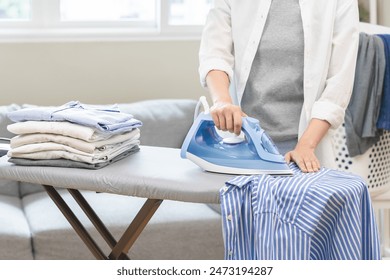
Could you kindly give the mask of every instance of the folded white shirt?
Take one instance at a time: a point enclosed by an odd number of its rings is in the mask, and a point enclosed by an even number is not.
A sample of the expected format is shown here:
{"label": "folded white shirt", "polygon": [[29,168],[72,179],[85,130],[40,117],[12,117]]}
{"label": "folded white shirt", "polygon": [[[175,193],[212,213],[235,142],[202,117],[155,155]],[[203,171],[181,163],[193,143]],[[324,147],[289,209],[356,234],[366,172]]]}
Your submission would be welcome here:
{"label": "folded white shirt", "polygon": [[112,159],[123,152],[132,148],[140,143],[139,140],[129,140],[118,144],[114,147],[101,151],[96,151],[93,153],[86,153],[68,146],[60,144],[54,143],[43,143],[33,144],[22,146],[12,149],[7,153],[8,157],[18,158],[35,159],[60,159],[60,158],[83,162],[92,164],[104,162],[108,161]]}
{"label": "folded white shirt", "polygon": [[111,148],[118,143],[121,143],[128,140],[138,140],[140,137],[140,130],[137,128],[132,131],[122,134],[115,135],[105,140],[101,140],[93,142],[89,142],[79,139],[67,136],[57,134],[39,133],[17,135],[11,139],[11,148],[14,149],[26,145],[42,143],[53,143],[62,144],[76,149],[88,153],[92,153],[96,150],[105,150]]}
{"label": "folded white shirt", "polygon": [[84,140],[84,141],[91,142],[105,140],[111,137],[116,134],[108,132],[101,132],[94,128],[76,124],[74,123],[58,121],[51,122],[49,121],[27,121],[23,122],[19,122],[8,125],[7,128],[9,132],[19,135],[23,134],[42,133],[57,134],[71,137]]}

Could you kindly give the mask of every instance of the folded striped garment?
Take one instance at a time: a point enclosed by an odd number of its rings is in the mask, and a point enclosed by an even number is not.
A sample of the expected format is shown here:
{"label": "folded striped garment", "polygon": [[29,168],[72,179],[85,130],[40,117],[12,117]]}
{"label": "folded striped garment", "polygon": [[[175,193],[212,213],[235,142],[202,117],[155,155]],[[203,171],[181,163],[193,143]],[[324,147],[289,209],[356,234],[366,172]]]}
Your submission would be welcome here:
{"label": "folded striped garment", "polygon": [[73,123],[95,128],[103,132],[122,133],[133,129],[142,126],[142,122],[136,119],[130,114],[122,113],[117,105],[92,105],[84,104],[78,101],[71,101],[63,105],[56,107],[49,106],[25,108],[7,113],[8,118],[15,122],[34,121],[67,121]]}

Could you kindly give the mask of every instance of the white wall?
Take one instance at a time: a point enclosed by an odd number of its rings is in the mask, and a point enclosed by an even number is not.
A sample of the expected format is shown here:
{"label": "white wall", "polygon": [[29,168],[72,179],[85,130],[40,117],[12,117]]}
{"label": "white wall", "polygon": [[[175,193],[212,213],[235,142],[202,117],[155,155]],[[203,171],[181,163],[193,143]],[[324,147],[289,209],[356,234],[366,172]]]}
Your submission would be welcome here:
{"label": "white wall", "polygon": [[[377,24],[382,25],[390,27],[390,1],[388,0],[376,0],[377,4]],[[360,4],[369,11],[370,4],[369,6],[370,0],[359,0],[359,4]]]}
{"label": "white wall", "polygon": [[[79,100],[85,103],[93,103],[100,104],[130,102],[147,99],[162,98],[196,98],[206,93],[204,89],[200,87],[197,69],[199,40],[191,41],[157,41],[111,42],[23,43],[0,43],[0,106],[12,103],[27,103],[41,105],[59,105],[71,100]],[[385,25],[390,26],[390,0],[378,0],[378,19]]]}
{"label": "white wall", "polygon": [[160,98],[197,98],[207,92],[200,86],[197,69],[199,41],[147,41],[145,42],[101,42],[53,43],[6,43],[0,44],[0,105],[6,105],[12,103],[27,103],[41,105],[60,105],[70,100],[80,100],[81,102],[99,104],[130,102],[147,99]]}
{"label": "white wall", "polygon": [[390,27],[390,1],[388,0],[378,0],[378,20],[379,24]]}

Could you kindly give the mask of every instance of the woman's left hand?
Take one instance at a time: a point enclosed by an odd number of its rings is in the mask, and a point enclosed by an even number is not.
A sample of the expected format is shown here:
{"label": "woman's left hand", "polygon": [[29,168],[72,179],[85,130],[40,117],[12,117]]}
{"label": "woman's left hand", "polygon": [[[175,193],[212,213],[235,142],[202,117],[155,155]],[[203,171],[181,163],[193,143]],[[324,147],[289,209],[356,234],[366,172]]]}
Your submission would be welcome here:
{"label": "woman's left hand", "polygon": [[295,162],[302,171],[303,172],[316,172],[320,170],[320,163],[314,152],[314,148],[312,148],[307,145],[298,143],[294,150],[290,151],[291,152],[286,153],[285,158],[286,162],[289,163],[292,161]]}
{"label": "woman's left hand", "polygon": [[288,163],[292,161],[296,163],[300,169],[304,172],[314,172],[319,171],[320,167],[320,163],[315,153],[315,149],[330,127],[330,125],[327,121],[313,118],[309,123],[307,128],[298,142],[294,150],[293,150],[285,154],[285,159]]}

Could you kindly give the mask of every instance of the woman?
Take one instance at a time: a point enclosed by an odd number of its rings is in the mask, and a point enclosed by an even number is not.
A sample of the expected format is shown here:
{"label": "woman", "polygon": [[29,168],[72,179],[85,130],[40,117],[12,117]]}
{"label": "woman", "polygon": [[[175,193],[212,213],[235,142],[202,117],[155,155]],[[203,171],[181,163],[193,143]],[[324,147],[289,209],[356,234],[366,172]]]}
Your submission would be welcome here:
{"label": "woman", "polygon": [[203,32],[199,56],[200,60],[199,71],[202,85],[208,88],[213,102],[211,114],[216,126],[220,129],[240,133],[243,116],[247,115],[259,119],[261,125],[269,134],[285,157],[287,162],[294,161],[304,173],[318,171],[321,165],[331,168],[335,167],[332,144],[329,131],[338,127],[343,122],[345,110],[348,104],[352,91],[359,37],[358,27],[359,21],[357,0],[215,0],[215,6],[210,12]]}

